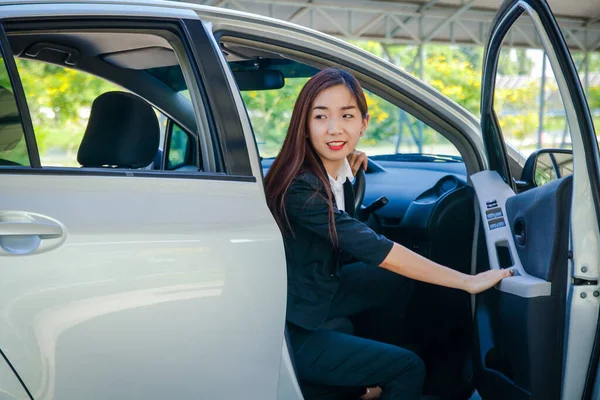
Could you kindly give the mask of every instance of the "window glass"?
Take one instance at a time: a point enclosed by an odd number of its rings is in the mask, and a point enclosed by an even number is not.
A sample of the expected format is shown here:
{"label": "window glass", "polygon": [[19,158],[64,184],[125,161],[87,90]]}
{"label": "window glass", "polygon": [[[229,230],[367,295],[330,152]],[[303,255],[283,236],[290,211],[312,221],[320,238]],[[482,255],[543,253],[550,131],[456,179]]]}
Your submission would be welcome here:
{"label": "window glass", "polygon": [[[401,109],[384,99],[365,90],[370,116],[370,122],[364,137],[360,140],[358,148],[376,159],[401,159],[406,155],[416,156],[427,154],[450,156],[448,160],[460,160],[460,155],[457,149],[441,134]],[[251,121],[261,157],[266,158],[275,157],[278,153],[285,137],[295,102],[301,89],[309,78],[286,78],[283,88],[270,90],[242,91],[242,95]]]}
{"label": "window glass", "polygon": [[[579,74],[582,86],[586,92],[587,101],[592,115],[593,123],[596,128],[597,137],[600,135],[600,130],[596,127],[600,127],[600,52],[596,51],[597,52],[588,52],[586,61],[586,54],[583,52],[572,52],[572,57]],[[588,73],[586,78],[586,69]]]}
{"label": "window glass", "polygon": [[365,91],[370,115],[370,121],[366,132],[360,143],[360,149],[375,158],[387,158],[394,159],[403,154],[450,156],[448,160],[455,160],[460,159],[460,154],[454,145],[440,133],[410,114],[386,100],[368,91]]}
{"label": "window glass", "polygon": [[[185,161],[185,141],[193,139],[182,132],[189,132],[190,127],[178,128],[174,137],[165,134],[171,114],[186,121],[186,114],[194,108],[177,101],[168,101],[168,96],[188,91],[178,58],[170,43],[164,38],[154,34],[119,32],[86,32],[72,31],[71,36],[80,35],[87,39],[79,41],[81,45],[90,47],[77,49],[84,60],[79,63],[95,71],[95,75],[77,68],[56,65],[64,61],[64,53],[52,48],[52,38],[48,38],[50,45],[37,55],[37,59],[21,58],[16,60],[32,120],[42,167],[54,167],[81,168],[80,160],[88,167],[101,167],[135,169],[161,169],[155,162],[161,159],[167,140],[172,140],[172,150],[168,158],[174,164]],[[95,101],[108,92],[121,92],[111,97],[104,97],[102,101]],[[152,137],[154,122],[158,126],[159,139]],[[79,154],[82,143],[86,144],[84,155]],[[151,116],[149,110],[157,116],[156,123]],[[148,106],[139,102],[140,97]],[[132,95],[139,97],[131,101]],[[121,82],[122,87],[113,82]],[[94,125],[90,125],[90,116]]]}
{"label": "window glass", "polygon": [[174,123],[173,125],[171,137],[170,138],[167,169],[173,169],[187,164],[186,156],[187,156],[189,150],[188,149],[190,141],[187,133],[182,130],[181,127]]}
{"label": "window glass", "polygon": [[87,73],[54,65],[17,58],[16,62],[22,82],[31,116],[42,166],[79,167],[77,160],[77,153],[89,119],[92,102],[103,93],[111,91],[124,91],[121,88],[107,81]]}
{"label": "window glass", "polygon": [[0,167],[7,166],[29,166],[30,164],[21,119],[6,66],[3,58],[0,67]]}
{"label": "window glass", "polygon": [[[523,35],[516,25],[532,26],[532,22],[528,14],[523,14],[507,34],[500,53],[494,98],[494,110],[497,116],[505,142],[522,153],[526,157],[539,148],[571,148],[571,137],[562,98],[559,91],[553,70],[542,49],[527,49],[511,46],[510,40],[516,41]],[[541,43],[539,36],[527,38],[536,43]]]}

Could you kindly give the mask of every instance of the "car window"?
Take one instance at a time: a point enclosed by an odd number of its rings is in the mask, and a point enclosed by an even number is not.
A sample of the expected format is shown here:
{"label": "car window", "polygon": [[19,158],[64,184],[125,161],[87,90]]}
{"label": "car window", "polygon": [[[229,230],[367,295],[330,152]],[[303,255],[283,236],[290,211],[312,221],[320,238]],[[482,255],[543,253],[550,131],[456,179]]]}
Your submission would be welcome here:
{"label": "car window", "polygon": [[[369,108],[370,122],[364,137],[360,143],[360,149],[376,159],[400,159],[404,158],[410,160],[409,156],[430,155],[439,156],[438,160],[456,161],[460,160],[460,154],[455,146],[440,133],[412,115],[388,101],[366,90],[365,92]],[[417,156],[412,158],[418,160]]]}
{"label": "car window", "polygon": [[34,61],[17,59],[16,63],[25,93],[33,125],[41,163],[42,166],[79,167],[77,160],[77,153],[89,119],[92,102],[103,93],[111,91],[122,91],[123,89],[107,81],[92,75],[76,70]]}
{"label": "car window", "polygon": [[[128,92],[127,90],[95,75],[73,69],[63,67],[25,59],[17,59],[16,61],[28,104],[42,166],[65,167],[78,167],[77,154],[89,121],[91,107],[94,100],[104,93],[115,91]],[[159,150],[163,148],[166,126],[168,118],[153,108],[159,122],[160,135]]]}
{"label": "car window", "polygon": [[29,166],[30,162],[28,154],[20,115],[15,98],[12,86],[4,60],[0,55],[2,61],[0,64],[0,168],[7,166]]}
{"label": "car window", "polygon": [[[505,61],[499,63],[496,78],[493,107],[499,123],[505,142],[518,150],[526,157],[536,150],[542,148],[561,148],[568,149],[572,147],[571,136],[564,106],[552,68],[543,50],[539,49],[522,49],[511,46],[510,38],[521,34],[518,27],[521,24],[532,24],[531,17],[525,12],[508,32],[502,46],[499,59]],[[541,43],[540,37],[529,39],[533,42]]]}
{"label": "car window", "polygon": [[[35,33],[30,38],[20,33],[18,45],[36,46],[41,39],[45,46],[40,52],[16,53],[22,55],[15,60],[30,113],[41,167],[82,169],[87,168],[178,170],[160,162],[168,143],[172,152],[164,159],[172,159],[172,165],[182,163],[199,172],[202,158],[198,153],[199,134],[211,135],[211,132],[200,132],[206,125],[199,127],[191,97],[178,101],[178,91],[190,92],[180,63],[185,62],[187,69],[193,68],[188,60],[177,54],[173,46],[182,47],[175,43],[172,35],[160,36],[157,30],[147,33],[139,31],[72,31],[64,38]],[[174,136],[165,132],[172,119],[180,121]],[[10,149],[14,154],[11,159],[22,158],[27,152],[23,141],[20,157],[15,156],[19,148]],[[0,142],[0,150],[9,160],[8,151]],[[83,40],[65,43],[61,40],[70,41],[75,36]],[[197,101],[202,101],[202,96],[196,96]]]}
{"label": "car window", "polygon": [[173,123],[170,134],[167,161],[167,169],[172,170],[183,166],[192,164],[191,149],[191,141],[188,133],[183,130],[179,125]]}
{"label": "car window", "polygon": [[[411,160],[420,161],[425,154],[442,156],[439,160],[460,160],[460,155],[456,147],[447,140],[443,135],[405,111],[386,100],[370,92],[365,90],[370,116],[370,122],[364,137],[360,140],[358,149],[365,152],[374,159],[400,160]],[[242,91],[242,96],[252,124],[261,158],[275,157],[279,152],[286,134],[294,104],[302,87],[309,78],[286,78],[284,86],[279,89],[246,91]]]}

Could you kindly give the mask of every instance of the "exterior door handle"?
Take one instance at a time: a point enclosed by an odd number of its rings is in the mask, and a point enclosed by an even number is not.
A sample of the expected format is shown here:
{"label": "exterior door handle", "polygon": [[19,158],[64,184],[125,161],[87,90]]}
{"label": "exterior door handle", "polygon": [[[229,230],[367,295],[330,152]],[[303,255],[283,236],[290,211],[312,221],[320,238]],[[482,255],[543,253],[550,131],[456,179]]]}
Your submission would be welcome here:
{"label": "exterior door handle", "polygon": [[54,239],[62,237],[63,232],[62,228],[59,226],[47,223],[19,222],[0,222],[0,236],[37,236],[41,239]]}
{"label": "exterior door handle", "polygon": [[29,212],[15,211],[0,211],[0,256],[18,256],[42,253],[53,249],[63,244],[66,240],[67,231],[65,227],[59,222],[49,217],[39,214]]}

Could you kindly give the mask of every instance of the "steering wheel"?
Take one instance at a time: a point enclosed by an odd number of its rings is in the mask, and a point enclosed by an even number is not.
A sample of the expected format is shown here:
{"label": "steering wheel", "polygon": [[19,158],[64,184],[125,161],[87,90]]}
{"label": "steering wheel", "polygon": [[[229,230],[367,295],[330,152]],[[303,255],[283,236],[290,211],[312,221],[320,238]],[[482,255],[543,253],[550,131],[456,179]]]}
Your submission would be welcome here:
{"label": "steering wheel", "polygon": [[365,195],[366,184],[365,173],[364,168],[360,167],[356,175],[353,183],[354,199],[354,214],[355,218],[357,218],[363,202]]}

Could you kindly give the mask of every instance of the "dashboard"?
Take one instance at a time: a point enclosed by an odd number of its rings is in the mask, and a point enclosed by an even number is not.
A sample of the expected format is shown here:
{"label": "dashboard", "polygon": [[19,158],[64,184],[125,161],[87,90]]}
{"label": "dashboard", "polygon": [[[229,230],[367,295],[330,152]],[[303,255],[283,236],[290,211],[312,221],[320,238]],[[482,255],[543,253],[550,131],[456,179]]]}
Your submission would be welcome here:
{"label": "dashboard", "polygon": [[[382,196],[387,197],[389,201],[387,205],[376,211],[375,215],[386,225],[400,225],[413,201],[421,204],[434,202],[445,193],[466,185],[466,168],[463,162],[426,162],[404,161],[374,161],[370,159],[366,177],[366,191],[363,205],[367,206]],[[271,158],[262,160],[263,174],[266,174],[273,161]]]}

